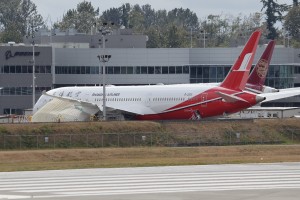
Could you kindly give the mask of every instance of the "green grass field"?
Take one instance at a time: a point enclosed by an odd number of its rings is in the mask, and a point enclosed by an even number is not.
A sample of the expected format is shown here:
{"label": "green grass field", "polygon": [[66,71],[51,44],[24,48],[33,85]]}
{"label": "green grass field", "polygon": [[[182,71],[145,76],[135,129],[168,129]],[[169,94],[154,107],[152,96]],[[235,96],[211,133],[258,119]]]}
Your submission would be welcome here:
{"label": "green grass field", "polygon": [[21,151],[0,151],[0,172],[17,171],[45,170],[64,169],[93,168],[122,167],[158,166],[183,165],[227,164],[232,163],[260,163],[283,162],[300,162],[300,145],[246,145],[244,146],[207,147],[154,147],[132,148],[106,148],[84,149],[39,150]]}

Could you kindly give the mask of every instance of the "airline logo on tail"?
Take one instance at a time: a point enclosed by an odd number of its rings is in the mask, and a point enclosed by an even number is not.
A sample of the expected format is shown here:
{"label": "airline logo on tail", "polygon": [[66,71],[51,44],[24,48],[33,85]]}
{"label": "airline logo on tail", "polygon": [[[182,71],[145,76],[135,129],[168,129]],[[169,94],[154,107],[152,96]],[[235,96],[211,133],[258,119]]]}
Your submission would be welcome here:
{"label": "airline logo on tail", "polygon": [[246,71],[247,69],[247,67],[252,55],[252,53],[247,53],[244,57],[243,61],[238,71]]}
{"label": "airline logo on tail", "polygon": [[263,78],[266,77],[267,73],[267,69],[268,61],[264,59],[261,59],[258,64],[258,66],[256,72],[259,78]]}

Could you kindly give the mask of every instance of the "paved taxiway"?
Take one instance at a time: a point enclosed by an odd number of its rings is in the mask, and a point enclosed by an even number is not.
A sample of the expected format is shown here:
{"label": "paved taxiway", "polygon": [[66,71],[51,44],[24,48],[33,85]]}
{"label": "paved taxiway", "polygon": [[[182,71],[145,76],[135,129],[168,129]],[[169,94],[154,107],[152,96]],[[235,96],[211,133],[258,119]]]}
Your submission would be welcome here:
{"label": "paved taxiway", "polygon": [[299,199],[300,193],[300,163],[277,163],[273,164],[247,164],[225,165],[185,166],[159,167],[131,168],[97,169],[63,170],[47,171],[25,172],[4,172],[0,173],[0,200],[5,199],[84,199],[90,200],[97,199],[106,199],[110,200],[117,199],[123,200],[154,199],[175,200],[180,199],[184,200],[193,199],[245,199],[267,200],[286,199]]}

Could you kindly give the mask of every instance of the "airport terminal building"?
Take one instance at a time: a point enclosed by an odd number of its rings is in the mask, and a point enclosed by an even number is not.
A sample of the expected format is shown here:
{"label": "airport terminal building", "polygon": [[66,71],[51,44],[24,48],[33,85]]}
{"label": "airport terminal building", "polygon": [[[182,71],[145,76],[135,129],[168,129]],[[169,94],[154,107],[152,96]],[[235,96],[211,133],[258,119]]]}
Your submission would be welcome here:
{"label": "airport terminal building", "polygon": [[[35,54],[36,100],[40,96],[43,90],[66,86],[92,86],[102,84],[102,64],[96,56],[107,54],[111,55],[111,59],[106,64],[106,83],[113,85],[132,85],[167,84],[221,82],[224,78],[243,47],[223,48],[146,48],[147,36],[134,34],[127,30],[118,30],[115,34],[107,36],[106,49],[102,48],[100,35],[85,35],[73,33],[58,33],[54,36],[49,36],[47,32],[42,32],[36,38]],[[11,114],[23,114],[24,109],[32,108],[32,91],[33,75],[32,71],[33,47],[25,42],[25,44],[1,44],[0,49],[0,115]],[[300,87],[300,49],[281,47],[275,47],[271,64],[267,77],[266,85],[277,88]],[[300,96],[268,104],[272,106],[293,106],[300,107]],[[254,65],[266,47],[262,44],[257,50]]]}

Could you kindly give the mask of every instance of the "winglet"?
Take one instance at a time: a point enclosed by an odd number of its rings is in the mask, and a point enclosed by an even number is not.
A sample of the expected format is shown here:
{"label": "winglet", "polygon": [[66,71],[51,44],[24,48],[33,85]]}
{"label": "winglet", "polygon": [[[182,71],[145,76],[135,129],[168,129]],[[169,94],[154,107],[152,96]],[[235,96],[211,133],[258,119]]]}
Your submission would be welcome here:
{"label": "winglet", "polygon": [[253,32],[241,53],[232,67],[230,71],[220,86],[228,89],[237,90],[242,90],[245,88],[246,84],[252,64],[255,54],[258,43],[260,38],[261,32],[262,31],[258,30],[254,32]]}

